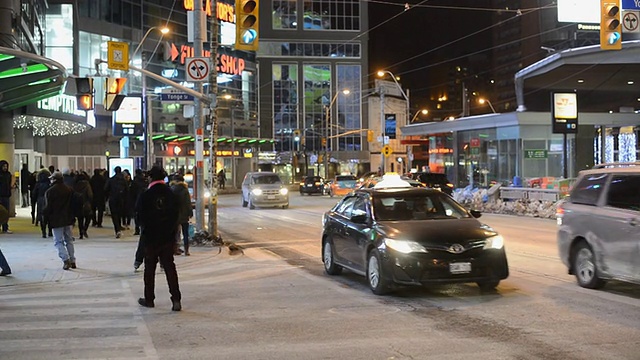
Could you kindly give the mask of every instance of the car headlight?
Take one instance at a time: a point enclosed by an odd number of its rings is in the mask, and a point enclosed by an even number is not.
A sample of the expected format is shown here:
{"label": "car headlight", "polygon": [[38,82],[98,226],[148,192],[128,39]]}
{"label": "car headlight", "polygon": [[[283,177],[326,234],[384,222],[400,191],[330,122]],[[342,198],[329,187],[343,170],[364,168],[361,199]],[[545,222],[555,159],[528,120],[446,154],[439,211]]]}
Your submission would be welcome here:
{"label": "car headlight", "polygon": [[397,240],[393,239],[385,238],[385,245],[390,248],[396,251],[406,254],[414,252],[423,253],[429,252],[423,246],[416,242],[407,240]]}
{"label": "car headlight", "polygon": [[283,195],[287,195],[288,193],[288,189],[286,188],[281,188],[280,190],[280,194]]}
{"label": "car headlight", "polygon": [[485,239],[485,244],[483,248],[484,249],[501,249],[504,245],[504,238],[500,235],[496,235]]}
{"label": "car headlight", "polygon": [[253,190],[251,191],[253,195],[258,196],[262,195],[262,190],[258,188],[253,188],[255,189],[251,189]]}
{"label": "car headlight", "polygon": [[208,190],[204,192],[204,196],[205,198],[209,198],[211,194],[210,195],[210,190],[209,192]]}

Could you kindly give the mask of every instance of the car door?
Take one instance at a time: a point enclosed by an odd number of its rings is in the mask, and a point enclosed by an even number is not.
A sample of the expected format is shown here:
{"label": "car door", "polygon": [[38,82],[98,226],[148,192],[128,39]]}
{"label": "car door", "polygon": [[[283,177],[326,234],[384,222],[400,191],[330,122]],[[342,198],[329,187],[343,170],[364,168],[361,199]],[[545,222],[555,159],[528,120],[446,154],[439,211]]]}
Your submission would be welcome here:
{"label": "car door", "polygon": [[[354,268],[363,271],[366,266],[366,256],[365,252],[370,238],[371,225],[370,218],[371,220],[370,213],[367,208],[367,201],[361,196],[357,196],[354,201],[349,220],[345,222],[344,235],[346,249],[345,250],[345,255]],[[365,216],[366,221],[362,222],[356,222],[352,220],[357,216]]]}
{"label": "car door", "polygon": [[603,260],[606,266],[614,276],[630,280],[640,280],[640,178],[640,174],[614,174],[609,184],[603,214],[603,232],[607,234],[601,243],[606,247],[605,251],[606,255]]}
{"label": "car door", "polygon": [[331,231],[330,235],[333,241],[336,257],[348,263],[349,259],[348,253],[349,249],[349,241],[345,234],[345,228],[350,220],[353,204],[356,200],[353,195],[342,200],[335,209],[333,215],[330,220],[331,222],[330,227]]}

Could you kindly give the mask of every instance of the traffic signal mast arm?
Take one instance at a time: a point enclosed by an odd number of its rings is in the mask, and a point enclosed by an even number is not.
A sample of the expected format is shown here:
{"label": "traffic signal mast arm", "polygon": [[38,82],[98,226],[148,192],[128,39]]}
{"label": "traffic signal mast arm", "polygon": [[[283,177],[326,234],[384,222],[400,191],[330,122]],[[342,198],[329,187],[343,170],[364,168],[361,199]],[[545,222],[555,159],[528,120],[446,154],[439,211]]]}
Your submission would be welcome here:
{"label": "traffic signal mast arm", "polygon": [[[212,101],[211,97],[205,94],[201,93],[189,88],[183,86],[177,83],[147,70],[135,67],[130,65],[129,68],[132,70],[137,71],[162,83],[173,87],[183,92],[198,98],[205,104],[210,104]],[[107,61],[100,59],[95,59],[96,70],[99,64],[103,63],[107,63]]]}
{"label": "traffic signal mast arm", "polygon": [[336,138],[348,135],[365,132],[371,131],[368,129],[359,129],[357,130],[353,130],[347,131],[343,133],[329,136],[326,138]]}

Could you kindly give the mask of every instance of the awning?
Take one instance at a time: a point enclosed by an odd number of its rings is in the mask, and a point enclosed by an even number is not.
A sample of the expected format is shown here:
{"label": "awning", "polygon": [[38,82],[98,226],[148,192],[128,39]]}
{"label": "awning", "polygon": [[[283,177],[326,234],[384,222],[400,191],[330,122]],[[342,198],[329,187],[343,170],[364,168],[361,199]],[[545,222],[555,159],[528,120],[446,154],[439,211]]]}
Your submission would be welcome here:
{"label": "awning", "polygon": [[56,61],[34,54],[10,48],[0,47],[0,110],[12,110],[37,101],[59,94],[64,86],[66,75],[66,69]]}
{"label": "awning", "polygon": [[557,52],[517,72],[515,76],[515,87],[518,111],[550,111],[551,92],[576,91],[578,95],[578,112],[619,112],[621,108],[631,111],[640,107],[640,41],[634,40],[622,42],[622,50],[615,51],[609,50],[601,50],[599,45],[568,49]]}

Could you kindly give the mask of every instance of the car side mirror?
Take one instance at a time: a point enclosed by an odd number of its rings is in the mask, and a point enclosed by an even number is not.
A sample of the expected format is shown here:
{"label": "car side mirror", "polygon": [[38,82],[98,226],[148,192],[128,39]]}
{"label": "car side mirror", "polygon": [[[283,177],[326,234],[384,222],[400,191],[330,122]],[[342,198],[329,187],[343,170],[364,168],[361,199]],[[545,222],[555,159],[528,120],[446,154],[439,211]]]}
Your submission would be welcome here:
{"label": "car side mirror", "polygon": [[482,215],[481,211],[477,210],[471,210],[469,211],[471,215],[475,218],[480,218]]}
{"label": "car side mirror", "polygon": [[351,221],[355,223],[364,224],[366,224],[368,220],[368,216],[365,214],[357,214],[359,215],[354,215],[351,217]]}

